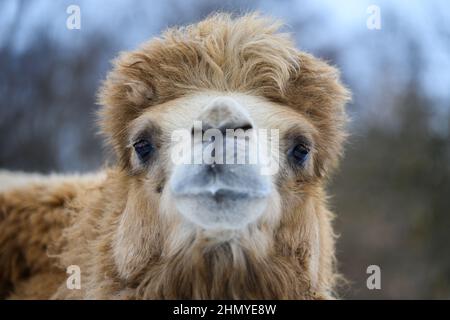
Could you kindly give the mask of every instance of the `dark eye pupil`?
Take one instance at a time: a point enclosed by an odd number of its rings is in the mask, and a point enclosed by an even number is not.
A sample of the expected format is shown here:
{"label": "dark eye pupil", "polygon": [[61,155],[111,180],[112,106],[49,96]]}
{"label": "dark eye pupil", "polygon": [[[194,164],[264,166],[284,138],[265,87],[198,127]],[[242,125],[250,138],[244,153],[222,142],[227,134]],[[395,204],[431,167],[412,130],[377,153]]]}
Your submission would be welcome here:
{"label": "dark eye pupil", "polygon": [[141,161],[147,161],[153,151],[153,146],[149,141],[145,140],[141,140],[136,143],[133,146],[138,156]]}
{"label": "dark eye pupil", "polygon": [[306,146],[302,144],[298,144],[292,151],[292,155],[295,160],[298,164],[303,164],[307,157],[309,152],[309,148]]}

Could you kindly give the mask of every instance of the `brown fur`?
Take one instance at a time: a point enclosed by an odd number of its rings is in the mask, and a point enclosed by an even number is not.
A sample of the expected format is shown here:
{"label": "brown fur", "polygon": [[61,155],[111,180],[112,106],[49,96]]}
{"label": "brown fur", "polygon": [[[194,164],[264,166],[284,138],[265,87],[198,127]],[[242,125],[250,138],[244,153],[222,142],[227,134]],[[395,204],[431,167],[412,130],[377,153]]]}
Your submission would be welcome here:
{"label": "brown fur", "polygon": [[[257,15],[250,15],[235,19],[221,13],[192,26],[168,30],[161,38],[152,40],[136,51],[122,54],[115,62],[114,68],[100,91],[100,125],[104,134],[116,152],[119,163],[106,171],[106,176],[86,179],[75,177],[54,181],[43,178],[24,187],[0,192],[0,295],[12,298],[156,299],[160,298],[215,299],[317,299],[332,298],[337,275],[334,260],[334,239],[331,223],[333,215],[327,208],[324,187],[327,178],[336,166],[342,153],[346,119],[344,107],[349,98],[348,91],[340,84],[337,70],[320,60],[295,49],[287,35],[278,33],[279,25]],[[198,229],[184,233],[181,221],[172,210],[164,184],[167,179],[167,156],[164,152],[167,141],[167,132],[176,127],[182,117],[189,113],[183,103],[200,92],[238,93],[254,98],[253,115],[267,127],[280,128],[284,141],[298,133],[289,131],[296,126],[314,141],[313,163],[302,172],[291,170],[283,157],[282,167],[276,178],[277,191],[270,212],[239,235],[213,234]],[[157,122],[159,160],[149,168],[149,178],[143,170],[133,166],[132,153],[129,145],[130,133],[150,119]],[[67,290],[65,282],[65,267],[75,264],[80,266],[82,273],[82,290]]]}

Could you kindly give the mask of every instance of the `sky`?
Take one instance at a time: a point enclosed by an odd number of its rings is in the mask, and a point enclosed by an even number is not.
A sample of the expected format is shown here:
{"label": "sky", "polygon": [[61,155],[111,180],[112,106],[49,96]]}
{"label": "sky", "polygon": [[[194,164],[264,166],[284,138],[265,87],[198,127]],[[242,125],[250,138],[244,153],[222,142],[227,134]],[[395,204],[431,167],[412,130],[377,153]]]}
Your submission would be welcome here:
{"label": "sky", "polygon": [[[340,67],[343,75],[361,108],[366,108],[368,116],[372,116],[374,106],[368,103],[364,106],[363,100],[378,101],[374,97],[387,96],[386,91],[392,97],[411,85],[410,80],[416,78],[418,89],[431,101],[430,105],[438,120],[448,116],[450,108],[450,13],[448,0],[397,0],[359,1],[355,0],[337,1],[326,0],[306,1],[283,0],[243,1],[171,0],[167,1],[113,0],[93,0],[63,1],[41,0],[29,1],[9,0],[0,5],[0,48],[5,45],[5,39],[10,39],[10,43],[18,53],[26,51],[37,31],[42,28],[69,54],[87,41],[92,33],[103,33],[113,38],[120,50],[128,50],[136,47],[144,41],[156,35],[168,26],[194,22],[211,11],[220,9],[242,12],[257,10],[285,21],[287,31],[292,33],[299,47],[320,56],[332,52],[334,57],[332,62]],[[81,30],[76,34],[65,27],[67,17],[66,8],[72,4],[78,5],[81,10]],[[366,11],[371,4],[380,8],[381,30],[369,30],[365,24],[370,14]]]}

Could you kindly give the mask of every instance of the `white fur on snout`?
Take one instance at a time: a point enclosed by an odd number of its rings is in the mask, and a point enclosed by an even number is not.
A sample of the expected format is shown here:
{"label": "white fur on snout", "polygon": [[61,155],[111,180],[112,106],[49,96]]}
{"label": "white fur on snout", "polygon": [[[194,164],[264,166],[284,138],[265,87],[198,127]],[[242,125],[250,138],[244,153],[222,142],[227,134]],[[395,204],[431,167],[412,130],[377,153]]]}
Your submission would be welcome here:
{"label": "white fur on snout", "polygon": [[237,229],[242,229],[258,218],[267,207],[267,198],[231,198],[218,202],[210,195],[206,195],[186,196],[176,197],[176,201],[175,205],[178,211],[190,221],[205,229],[216,229],[220,230]]}
{"label": "white fur on snout", "polygon": [[240,229],[257,219],[265,211],[267,204],[267,199],[271,193],[271,183],[269,178],[259,174],[259,167],[255,165],[224,165],[220,174],[214,175],[208,172],[208,165],[181,165],[176,167],[170,181],[170,187],[178,211],[190,221],[206,229]]}

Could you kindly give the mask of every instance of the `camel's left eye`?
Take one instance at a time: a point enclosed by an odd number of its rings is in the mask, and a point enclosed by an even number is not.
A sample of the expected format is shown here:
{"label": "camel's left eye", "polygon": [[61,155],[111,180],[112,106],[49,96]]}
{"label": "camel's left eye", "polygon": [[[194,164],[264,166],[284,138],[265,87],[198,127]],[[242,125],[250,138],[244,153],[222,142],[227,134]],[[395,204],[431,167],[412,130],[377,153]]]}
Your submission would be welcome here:
{"label": "camel's left eye", "polygon": [[295,164],[299,165],[303,165],[303,164],[306,160],[310,151],[308,146],[302,143],[297,145],[291,150],[290,155],[295,163]]}
{"label": "camel's left eye", "polygon": [[133,146],[138,156],[141,161],[147,161],[150,157],[154,150],[154,146],[147,140],[140,140],[133,145]]}

